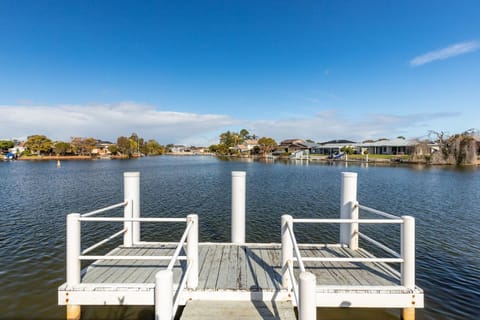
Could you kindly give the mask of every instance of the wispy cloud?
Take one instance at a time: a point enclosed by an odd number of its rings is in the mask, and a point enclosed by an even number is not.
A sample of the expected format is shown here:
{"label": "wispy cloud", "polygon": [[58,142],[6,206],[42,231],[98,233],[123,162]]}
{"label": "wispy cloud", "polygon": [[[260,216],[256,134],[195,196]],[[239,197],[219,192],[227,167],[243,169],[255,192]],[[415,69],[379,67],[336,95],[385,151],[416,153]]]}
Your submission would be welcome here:
{"label": "wispy cloud", "polygon": [[289,138],[310,138],[316,141],[325,141],[333,139],[349,139],[359,141],[370,138],[393,137],[400,135],[411,137],[420,132],[423,136],[428,130],[435,129],[431,122],[443,119],[450,119],[461,116],[458,112],[397,115],[387,114],[370,114],[355,118],[347,117],[333,110],[323,110],[312,116],[303,116],[295,115],[285,116],[281,119],[245,120],[222,114],[200,114],[158,110],[154,107],[133,102],[125,102],[116,104],[86,105],[31,106],[19,105],[0,105],[0,118],[1,138],[24,138],[33,134],[44,134],[54,140],[69,141],[71,137],[80,136],[115,141],[118,136],[129,135],[134,132],[147,139],[155,139],[162,144],[173,143],[180,143],[188,145],[209,145],[218,142],[218,134],[227,130],[238,130],[245,128],[259,136],[269,136],[279,141]]}
{"label": "wispy cloud", "polygon": [[162,143],[180,143],[199,142],[199,138],[228,126],[234,125],[235,121],[229,116],[225,115],[187,113],[171,111],[160,111],[151,106],[139,104],[132,102],[123,102],[118,104],[84,105],[32,106],[17,105],[13,106],[0,106],[0,111],[3,115],[0,119],[0,128],[2,128],[2,136],[8,133],[9,137],[0,137],[0,138],[25,137],[32,134],[44,134],[52,139],[69,141],[70,137],[80,136],[85,137],[90,136],[102,139],[106,139],[115,141],[118,136],[129,135],[134,132],[147,139],[152,138]]}
{"label": "wispy cloud", "polygon": [[434,61],[447,59],[453,57],[475,51],[480,48],[480,41],[470,41],[468,42],[458,43],[438,50],[432,51],[414,58],[410,62],[410,66],[415,67],[420,66]]}
{"label": "wispy cloud", "polygon": [[274,120],[266,120],[256,121],[249,125],[258,136],[269,136],[273,137],[279,141],[288,138],[300,138],[324,141],[335,139],[349,139],[357,141],[361,141],[365,139],[386,137],[390,138],[402,135],[414,138],[413,132],[424,134],[426,132],[431,129],[430,122],[441,119],[449,119],[460,116],[459,112],[424,113],[401,115],[379,114],[369,114],[364,117],[355,119],[350,119],[345,117],[333,110],[325,110],[311,117]]}

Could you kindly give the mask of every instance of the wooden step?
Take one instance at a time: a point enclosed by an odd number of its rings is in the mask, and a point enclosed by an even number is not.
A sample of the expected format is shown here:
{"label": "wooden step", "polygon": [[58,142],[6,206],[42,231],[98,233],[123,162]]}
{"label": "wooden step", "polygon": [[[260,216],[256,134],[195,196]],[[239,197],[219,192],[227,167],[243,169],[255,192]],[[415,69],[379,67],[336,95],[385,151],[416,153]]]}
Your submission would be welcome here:
{"label": "wooden step", "polygon": [[268,301],[189,301],[185,307],[180,320],[205,320],[218,319],[241,320],[253,320],[257,319],[262,320],[292,320],[296,319],[293,306],[292,306],[291,302],[281,301],[274,302]]}

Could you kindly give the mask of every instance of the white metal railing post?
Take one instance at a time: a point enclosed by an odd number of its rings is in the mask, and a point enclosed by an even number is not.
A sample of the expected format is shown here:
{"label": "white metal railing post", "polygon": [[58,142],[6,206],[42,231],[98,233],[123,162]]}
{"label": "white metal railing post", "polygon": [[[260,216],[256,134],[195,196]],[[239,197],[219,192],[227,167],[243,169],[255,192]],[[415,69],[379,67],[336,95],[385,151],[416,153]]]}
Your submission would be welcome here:
{"label": "white metal railing post", "polygon": [[309,272],[302,272],[299,276],[299,290],[298,313],[298,320],[312,320],[316,319],[316,279],[315,275]]}
{"label": "white metal railing post", "polygon": [[[132,218],[140,218],[140,172],[124,172],[124,196],[126,200],[132,200],[131,208],[132,212]],[[131,240],[133,244],[138,243],[141,237],[140,230],[140,222],[131,222]]]}
{"label": "white metal railing post", "polygon": [[[357,199],[357,173],[351,172],[342,172],[341,188],[340,207],[340,219],[352,219],[352,203],[356,203]],[[356,233],[359,231],[353,229],[351,224],[347,223],[342,223],[340,226],[340,243],[345,245],[349,245],[352,233]]]}
{"label": "white metal railing post", "polygon": [[[133,223],[132,221],[128,220],[124,221],[124,230],[125,228],[124,236],[124,240],[123,245],[126,247],[132,247],[133,245],[133,239],[132,235]],[[133,218],[133,200],[131,199],[126,199],[126,204],[124,208],[124,217],[125,219],[129,219]]]}
{"label": "white metal railing post", "polygon": [[187,237],[187,264],[189,265],[190,269],[187,280],[187,288],[191,289],[195,289],[198,285],[198,268],[199,264],[198,249],[198,228],[199,230],[198,221],[198,215],[193,214],[187,216],[187,226],[189,223],[193,223],[191,228]]}
{"label": "white metal railing post", "polygon": [[232,171],[232,191],[231,216],[231,239],[232,243],[240,244],[245,242],[245,225],[246,191],[246,172],[242,171]]}
{"label": "white metal railing post", "polygon": [[292,288],[288,269],[288,265],[289,261],[292,261],[293,257],[293,245],[288,228],[293,228],[293,222],[292,216],[288,215],[282,215],[281,220],[281,238],[282,252],[281,250],[282,256],[282,287],[289,290]]}
{"label": "white metal railing post", "polygon": [[81,267],[81,262],[79,258],[81,251],[81,225],[79,219],[81,215],[77,213],[67,214],[67,227],[66,234],[67,238],[66,241],[67,250],[66,255],[66,277],[67,285],[75,285],[80,283]]}
{"label": "white metal railing post", "polygon": [[173,271],[168,269],[158,271],[155,276],[155,294],[154,298],[155,306],[155,320],[172,320],[173,316]]}
{"label": "white metal railing post", "polygon": [[401,227],[401,256],[403,260],[401,267],[402,285],[410,289],[415,289],[415,219],[410,216],[401,216],[404,222]]}

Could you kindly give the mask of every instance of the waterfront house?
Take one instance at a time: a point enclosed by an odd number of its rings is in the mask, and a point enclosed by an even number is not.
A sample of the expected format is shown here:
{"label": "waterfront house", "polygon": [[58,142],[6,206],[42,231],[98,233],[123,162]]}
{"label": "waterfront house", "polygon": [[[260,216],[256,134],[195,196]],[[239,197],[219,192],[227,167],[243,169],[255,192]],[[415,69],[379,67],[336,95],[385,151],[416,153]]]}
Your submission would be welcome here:
{"label": "waterfront house", "polygon": [[14,144],[15,144],[13,148],[8,149],[8,153],[9,152],[16,155],[16,154],[21,155],[25,150],[25,145],[26,141],[23,141],[13,140]]}
{"label": "waterfront house", "polygon": [[182,145],[174,145],[168,150],[172,153],[180,153],[187,152],[187,150],[186,146]]}
{"label": "waterfront house", "polygon": [[258,140],[250,139],[246,139],[240,144],[239,144],[232,148],[234,150],[238,151],[242,154],[251,154],[256,146],[258,146]]}
{"label": "waterfront house", "polygon": [[415,148],[418,144],[417,140],[397,138],[395,139],[384,139],[376,141],[368,142],[357,144],[356,148],[359,153],[363,153],[367,150],[369,154],[390,155],[409,155],[415,152]]}
{"label": "waterfront house", "polygon": [[348,140],[333,140],[318,144],[315,148],[314,147],[311,151],[312,154],[328,155],[332,155],[337,154],[341,152],[342,148],[349,147],[354,148],[352,149],[357,150],[358,143]]}
{"label": "waterfront house", "polygon": [[103,156],[107,156],[111,154],[111,153],[108,148],[112,145],[113,145],[113,143],[108,141],[97,140],[97,142],[95,146],[95,148],[93,148],[91,153],[94,155]]}
{"label": "waterfront house", "polygon": [[289,139],[281,141],[281,142],[278,146],[275,151],[277,151],[274,153],[293,153],[297,151],[303,150],[307,150],[310,148],[309,147],[305,141],[301,139]]}

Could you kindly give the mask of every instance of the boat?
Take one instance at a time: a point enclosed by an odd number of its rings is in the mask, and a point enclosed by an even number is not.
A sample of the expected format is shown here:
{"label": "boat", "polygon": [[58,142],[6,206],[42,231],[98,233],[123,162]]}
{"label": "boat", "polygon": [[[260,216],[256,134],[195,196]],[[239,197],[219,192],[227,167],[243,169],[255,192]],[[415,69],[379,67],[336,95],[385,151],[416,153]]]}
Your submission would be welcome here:
{"label": "boat", "polygon": [[14,154],[10,152],[6,154],[5,153],[3,160],[6,161],[11,161],[16,159],[15,154]]}

